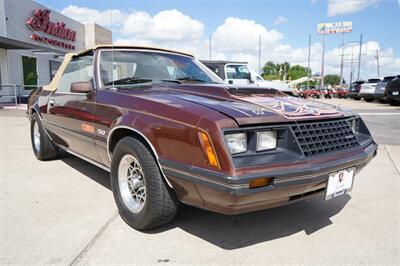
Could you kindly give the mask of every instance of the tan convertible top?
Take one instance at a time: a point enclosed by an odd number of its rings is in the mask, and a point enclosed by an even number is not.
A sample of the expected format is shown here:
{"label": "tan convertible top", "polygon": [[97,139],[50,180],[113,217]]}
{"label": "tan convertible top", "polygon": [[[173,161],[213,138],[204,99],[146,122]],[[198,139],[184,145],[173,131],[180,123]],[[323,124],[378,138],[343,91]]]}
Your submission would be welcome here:
{"label": "tan convertible top", "polygon": [[66,54],[62,63],[53,79],[50,83],[50,84],[43,86],[43,90],[51,91],[55,91],[57,88],[62,75],[63,74],[66,67],[71,60],[74,56],[78,56],[86,53],[100,49],[134,49],[149,50],[167,52],[175,53],[191,57],[195,57],[193,55],[188,53],[161,48],[149,46],[144,46],[124,45],[99,45],[92,48],[87,49],[76,53],[68,53]]}

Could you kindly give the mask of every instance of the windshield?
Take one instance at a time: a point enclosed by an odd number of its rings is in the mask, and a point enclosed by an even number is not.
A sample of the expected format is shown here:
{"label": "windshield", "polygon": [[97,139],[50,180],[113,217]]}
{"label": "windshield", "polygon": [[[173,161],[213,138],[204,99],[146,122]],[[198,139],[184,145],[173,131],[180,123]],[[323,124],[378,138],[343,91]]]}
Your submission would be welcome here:
{"label": "windshield", "polygon": [[368,83],[377,83],[381,81],[380,79],[368,79]]}
{"label": "windshield", "polygon": [[394,76],[387,76],[385,77],[384,77],[383,81],[385,82],[390,81],[396,77]]}
{"label": "windshield", "polygon": [[112,51],[102,51],[100,57],[100,74],[101,80],[104,86],[125,85],[155,82],[195,83],[223,83],[221,79],[205,66],[192,57],[169,53],[146,51],[121,51],[116,50]]}

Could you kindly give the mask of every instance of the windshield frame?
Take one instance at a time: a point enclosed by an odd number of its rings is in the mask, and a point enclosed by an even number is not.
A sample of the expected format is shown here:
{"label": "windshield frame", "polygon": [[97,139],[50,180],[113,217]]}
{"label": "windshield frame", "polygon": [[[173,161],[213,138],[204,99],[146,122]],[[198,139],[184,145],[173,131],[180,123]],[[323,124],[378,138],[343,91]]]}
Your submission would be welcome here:
{"label": "windshield frame", "polygon": [[[219,82],[213,83],[198,83],[201,84],[223,84],[224,82],[222,79],[206,66],[193,56],[185,55],[177,53],[159,50],[138,49],[122,48],[109,48],[105,49],[101,49],[96,52],[95,61],[96,81],[99,89],[104,89],[109,88],[114,86],[110,85],[104,85],[101,76],[101,52],[122,52],[120,51],[128,52],[140,52],[151,53],[166,54],[183,57],[190,58],[207,76],[211,76],[210,79]],[[133,86],[153,83],[153,81],[139,84],[122,85],[118,85],[118,87]],[[162,82],[161,80],[157,82]]]}

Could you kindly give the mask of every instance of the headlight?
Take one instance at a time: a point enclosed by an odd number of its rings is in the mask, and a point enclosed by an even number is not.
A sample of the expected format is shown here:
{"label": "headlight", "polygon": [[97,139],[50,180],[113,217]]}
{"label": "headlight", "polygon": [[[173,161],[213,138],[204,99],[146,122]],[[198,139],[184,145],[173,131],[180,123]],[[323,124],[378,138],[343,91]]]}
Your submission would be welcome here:
{"label": "headlight", "polygon": [[359,119],[353,119],[351,122],[351,128],[354,134],[358,134],[359,126]]}
{"label": "headlight", "polygon": [[235,133],[233,134],[229,134],[225,135],[225,138],[229,148],[231,154],[235,154],[240,153],[247,151],[247,134],[245,133]]}
{"label": "headlight", "polygon": [[275,149],[277,145],[277,132],[275,131],[265,131],[261,132],[257,132],[257,151],[261,151]]}

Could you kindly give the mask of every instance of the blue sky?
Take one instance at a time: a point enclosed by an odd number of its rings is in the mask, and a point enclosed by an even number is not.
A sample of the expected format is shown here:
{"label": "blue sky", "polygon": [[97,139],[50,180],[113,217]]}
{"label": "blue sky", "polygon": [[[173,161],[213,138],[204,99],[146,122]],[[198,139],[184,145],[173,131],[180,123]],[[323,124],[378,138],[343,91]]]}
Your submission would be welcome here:
{"label": "blue sky", "polygon": [[[287,51],[283,54],[294,54],[290,56],[282,56],[282,60],[289,60],[293,63],[304,64],[304,60],[298,55],[305,52],[308,44],[308,34],[312,34],[313,52],[313,71],[318,72],[318,49],[320,50],[321,36],[316,34],[317,24],[321,22],[353,21],[353,32],[345,35],[345,41],[357,41],[361,32],[366,43],[365,52],[365,73],[371,75],[373,71],[373,51],[378,49],[382,52],[383,64],[393,64],[394,66],[383,67],[383,72],[388,74],[396,70],[400,71],[400,64],[399,60],[400,48],[399,30],[400,24],[400,10],[398,0],[354,0],[340,1],[336,0],[324,1],[313,0],[289,1],[192,1],[89,1],[77,0],[65,1],[37,0],[42,4],[73,17],[84,22],[96,22],[113,29],[113,40],[119,42],[147,42],[161,46],[173,46],[178,49],[197,46],[192,51],[203,57],[208,55],[206,42],[210,35],[215,36],[215,56],[225,57],[225,59],[246,59],[254,65],[254,50],[243,45],[243,51],[236,49],[229,50],[218,47],[227,45],[231,35],[226,33],[229,29],[229,25],[238,30],[238,35],[244,34],[242,39],[246,39],[246,27],[253,27],[255,32],[263,32],[263,61],[270,59],[280,62],[279,51]],[[134,28],[136,24],[127,24],[123,17],[142,15],[136,12],[143,12],[152,18],[167,10],[175,10],[194,21],[202,24],[195,36],[187,38],[185,34],[191,34],[189,29],[182,28],[182,39],[176,38],[169,41],[167,37],[157,38],[141,33],[139,29],[129,30],[129,26]],[[327,37],[327,70],[333,72],[338,71],[335,56],[341,39],[339,35],[332,35]],[[99,18],[97,20],[90,15],[93,10],[105,12],[116,8],[120,13],[113,15],[119,22],[112,25]],[[177,23],[174,29],[179,30],[182,25],[178,18],[171,21],[166,20],[164,24]],[[239,19],[226,26],[227,17]],[[240,39],[233,37],[231,43],[240,44]],[[223,42],[220,38],[225,38],[227,42]],[[91,16],[94,20],[86,21]],[[248,21],[255,22],[248,25]],[[243,25],[239,24],[244,21]]]}

